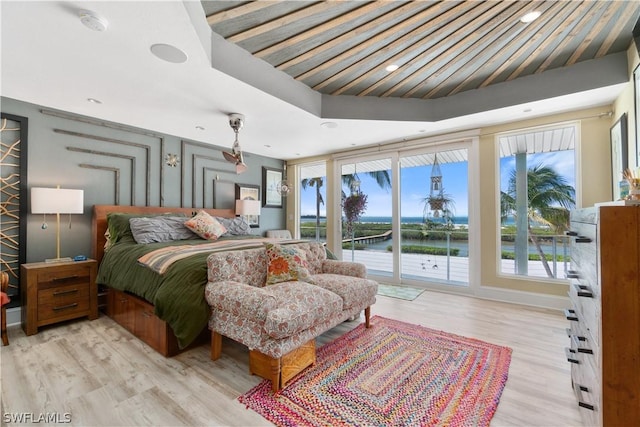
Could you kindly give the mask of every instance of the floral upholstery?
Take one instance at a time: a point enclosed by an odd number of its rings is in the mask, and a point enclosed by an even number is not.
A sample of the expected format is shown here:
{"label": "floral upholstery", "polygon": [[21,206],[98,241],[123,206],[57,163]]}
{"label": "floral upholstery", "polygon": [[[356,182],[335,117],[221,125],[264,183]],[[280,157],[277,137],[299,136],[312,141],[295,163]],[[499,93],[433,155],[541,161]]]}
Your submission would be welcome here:
{"label": "floral upholstery", "polygon": [[364,264],[352,262],[346,262],[326,259],[322,262],[320,271],[315,274],[322,273],[341,275],[350,276],[362,278],[366,278],[366,267]]}
{"label": "floral upholstery", "polygon": [[340,323],[356,315],[374,303],[378,285],[375,281],[366,279],[366,267],[361,264],[327,259],[324,245],[315,242],[287,245],[305,251],[310,277],[304,281],[289,281],[266,286],[268,259],[265,248],[214,253],[209,256],[207,261],[209,282],[206,286],[205,297],[212,309],[208,328],[273,358],[279,358]]}
{"label": "floral upholstery", "polygon": [[266,250],[260,249],[254,249],[231,251],[218,253],[208,257],[207,261],[208,269],[208,282],[232,281],[243,283],[256,287],[262,287],[265,285],[267,274],[266,266],[268,262]]}
{"label": "floral upholstery", "polygon": [[276,297],[278,309],[269,311],[264,326],[264,330],[269,336],[278,339],[295,334],[312,326],[317,323],[321,323],[329,319],[342,311],[343,301],[337,294],[324,289],[319,289],[310,284],[303,282],[282,282],[265,289]]}
{"label": "floral upholstery", "polygon": [[345,275],[333,274],[320,274],[312,276],[309,280],[313,284],[327,290],[335,294],[339,295],[343,303],[343,309],[349,309],[358,305],[363,301],[368,301],[375,297],[377,290],[377,283],[371,280],[362,278],[350,277],[345,280]]}

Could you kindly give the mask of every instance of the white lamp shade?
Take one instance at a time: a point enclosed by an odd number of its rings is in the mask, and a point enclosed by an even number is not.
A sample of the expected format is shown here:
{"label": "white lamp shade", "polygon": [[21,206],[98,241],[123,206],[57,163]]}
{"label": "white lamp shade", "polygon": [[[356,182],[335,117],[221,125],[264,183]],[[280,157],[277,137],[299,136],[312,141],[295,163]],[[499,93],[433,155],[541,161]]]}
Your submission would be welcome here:
{"label": "white lamp shade", "polygon": [[58,213],[67,214],[82,214],[84,209],[83,190],[70,189],[50,188],[33,187],[31,190],[31,212],[34,214],[54,214]]}
{"label": "white lamp shade", "polygon": [[261,209],[259,200],[236,200],[236,210],[235,208],[236,215],[260,215],[260,211]]}

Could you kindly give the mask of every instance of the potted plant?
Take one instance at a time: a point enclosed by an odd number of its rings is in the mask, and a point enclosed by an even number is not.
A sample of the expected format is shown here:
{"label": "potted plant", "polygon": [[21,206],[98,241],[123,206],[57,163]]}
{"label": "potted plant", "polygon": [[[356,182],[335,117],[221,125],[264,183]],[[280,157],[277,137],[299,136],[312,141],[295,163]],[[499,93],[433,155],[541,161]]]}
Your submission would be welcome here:
{"label": "potted plant", "polygon": [[345,198],[343,202],[343,208],[345,215],[346,232],[353,237],[353,227],[355,223],[359,221],[367,206],[367,195],[357,192]]}

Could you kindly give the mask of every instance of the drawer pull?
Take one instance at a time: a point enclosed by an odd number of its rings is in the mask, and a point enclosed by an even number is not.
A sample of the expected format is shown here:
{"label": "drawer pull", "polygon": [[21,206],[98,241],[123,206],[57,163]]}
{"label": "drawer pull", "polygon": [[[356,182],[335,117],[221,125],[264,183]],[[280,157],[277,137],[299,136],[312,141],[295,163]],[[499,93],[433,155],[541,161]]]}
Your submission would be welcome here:
{"label": "drawer pull", "polygon": [[78,305],[78,303],[71,303],[73,304],[63,305],[65,306],[53,307],[54,312],[55,311],[59,311],[68,309],[77,307]]}
{"label": "drawer pull", "polygon": [[564,233],[568,236],[578,236],[578,233],[574,231],[567,231]]}
{"label": "drawer pull", "polygon": [[143,311],[142,314],[145,317],[150,318],[154,315],[153,314],[147,311]]}
{"label": "drawer pull", "polygon": [[76,279],[80,277],[79,275],[75,275],[71,276],[61,277],[56,277],[52,278],[53,283],[54,282],[65,281]]}
{"label": "drawer pull", "polygon": [[593,298],[593,293],[590,287],[586,285],[581,285],[577,283],[573,285],[576,290],[578,296],[580,297],[584,297]]}
{"label": "drawer pull", "polygon": [[592,239],[585,236],[577,236],[575,240],[577,244],[578,243],[591,243],[592,241]]}
{"label": "drawer pull", "polygon": [[576,352],[574,349],[565,347],[565,354],[568,362],[578,364],[580,364],[580,362],[576,357],[575,359]]}
{"label": "drawer pull", "polygon": [[571,278],[578,279],[579,277],[579,275],[577,271],[573,270],[568,270],[567,273],[567,278]]}
{"label": "drawer pull", "polygon": [[579,321],[579,320],[575,312],[575,310],[571,309],[565,309],[564,312],[566,319],[570,321]]}
{"label": "drawer pull", "polygon": [[71,289],[73,290],[58,291],[54,292],[53,295],[54,296],[61,296],[76,293],[78,292],[78,289]]}
{"label": "drawer pull", "polygon": [[595,410],[595,406],[592,404],[588,403],[584,401],[582,396],[583,392],[585,393],[589,393],[589,389],[587,387],[574,383],[574,388],[575,392],[578,397],[578,406],[589,410]]}
{"label": "drawer pull", "polygon": [[587,340],[586,337],[580,336],[571,333],[570,337],[573,345],[575,346],[575,350],[580,353],[591,354],[593,354],[593,350],[589,348],[579,346],[580,342],[586,343]]}

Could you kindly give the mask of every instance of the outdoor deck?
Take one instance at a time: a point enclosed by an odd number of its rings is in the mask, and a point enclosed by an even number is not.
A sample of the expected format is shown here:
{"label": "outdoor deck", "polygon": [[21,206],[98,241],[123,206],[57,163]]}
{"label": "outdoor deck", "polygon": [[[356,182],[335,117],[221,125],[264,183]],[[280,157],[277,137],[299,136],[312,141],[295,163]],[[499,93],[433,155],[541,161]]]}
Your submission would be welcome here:
{"label": "outdoor deck", "polygon": [[390,240],[392,236],[392,230],[389,230],[381,234],[371,235],[359,237],[343,239],[342,243],[352,242],[353,241],[356,243],[363,243],[367,244]]}
{"label": "outdoor deck", "polygon": [[[447,270],[447,257],[442,255],[401,254],[401,261],[402,277],[420,280],[433,280],[444,281],[448,280],[465,284],[469,283],[469,257],[449,257],[449,266]],[[367,266],[369,273],[384,276],[391,276],[393,269],[393,256],[392,252],[369,250],[353,250],[354,261],[363,263]],[[548,277],[541,261],[529,261],[528,265],[529,271],[529,276],[542,277]],[[502,260],[502,271],[515,271],[515,260]],[[343,249],[341,258],[346,261],[352,261],[352,250]],[[560,278],[564,277],[563,270],[565,264],[558,264],[558,274]]]}

